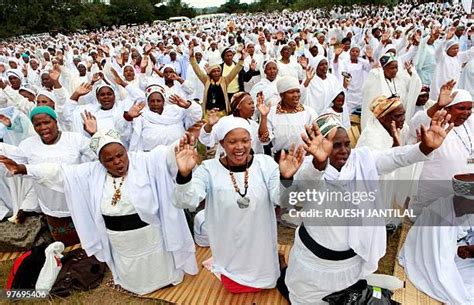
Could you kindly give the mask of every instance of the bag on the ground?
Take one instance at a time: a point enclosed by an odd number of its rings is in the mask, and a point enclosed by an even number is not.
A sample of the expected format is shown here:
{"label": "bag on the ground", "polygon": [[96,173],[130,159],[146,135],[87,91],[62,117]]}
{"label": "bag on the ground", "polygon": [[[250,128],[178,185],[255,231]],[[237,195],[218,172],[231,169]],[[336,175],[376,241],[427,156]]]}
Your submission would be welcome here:
{"label": "bag on the ground", "polygon": [[62,253],[64,250],[64,244],[61,242],[55,242],[46,247],[45,254],[46,258],[43,266],[38,277],[35,287],[36,290],[43,290],[49,292],[53,286],[62,267],[61,258],[63,257]]}
{"label": "bag on the ground", "polygon": [[6,289],[35,289],[35,287],[38,277],[43,266],[46,258],[45,253],[46,246],[39,246],[32,249],[28,251],[16,259],[14,262],[7,280],[7,284]]}
{"label": "bag on the ground", "polygon": [[45,217],[42,214],[37,216],[27,216],[22,224],[17,224],[6,221],[0,222],[0,252],[15,251],[27,251],[36,246],[47,245],[53,241],[47,225]]}
{"label": "bag on the ground", "polygon": [[99,286],[103,279],[106,268],[106,264],[97,260],[94,256],[88,257],[86,253],[83,249],[76,249],[66,254],[62,259],[62,268],[50,293],[52,295],[63,297],[69,296],[73,290],[86,291],[93,289]]}
{"label": "bag on the ground", "polygon": [[368,286],[366,280],[361,280],[353,285],[345,289],[331,294],[322,299],[327,302],[331,305],[393,305],[398,304],[397,302],[390,300],[393,293],[389,290],[377,287]]}

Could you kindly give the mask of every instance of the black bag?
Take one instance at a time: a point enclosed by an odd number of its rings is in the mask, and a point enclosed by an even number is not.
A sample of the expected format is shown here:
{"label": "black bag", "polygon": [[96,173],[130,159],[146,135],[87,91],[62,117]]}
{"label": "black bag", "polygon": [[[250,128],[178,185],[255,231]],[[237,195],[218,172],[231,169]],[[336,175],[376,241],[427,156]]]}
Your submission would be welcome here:
{"label": "black bag", "polygon": [[87,291],[98,287],[102,281],[106,268],[106,264],[97,260],[94,256],[88,257],[86,253],[83,249],[77,249],[68,253],[61,259],[62,263],[62,268],[50,293],[52,295],[63,297],[69,296],[73,290]]}
{"label": "black bag", "polygon": [[368,286],[366,280],[360,280],[355,284],[345,289],[331,294],[322,299],[327,302],[331,305],[395,305],[399,303],[391,300],[392,292],[386,289],[376,287]]}
{"label": "black bag", "polygon": [[7,283],[7,289],[35,289],[36,282],[39,276],[39,274],[44,264],[46,258],[45,253],[46,246],[41,246],[35,247],[25,253],[14,261],[14,263],[9,275]]}

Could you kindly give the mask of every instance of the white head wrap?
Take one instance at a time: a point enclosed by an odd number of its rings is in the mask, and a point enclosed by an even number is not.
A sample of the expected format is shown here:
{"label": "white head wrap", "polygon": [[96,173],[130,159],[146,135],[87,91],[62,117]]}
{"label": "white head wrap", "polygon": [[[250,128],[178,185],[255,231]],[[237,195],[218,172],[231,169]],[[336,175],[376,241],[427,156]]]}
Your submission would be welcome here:
{"label": "white head wrap", "polygon": [[227,116],[220,119],[214,128],[215,133],[218,141],[219,141],[223,140],[228,133],[233,130],[238,128],[242,128],[246,130],[251,134],[251,130],[250,123],[246,120],[242,118],[238,117],[231,116]]}
{"label": "white head wrap", "polygon": [[13,76],[20,79],[21,82],[23,82],[23,76],[22,72],[18,69],[9,69],[6,73],[7,77],[12,76]]}
{"label": "white head wrap", "polygon": [[279,94],[283,93],[287,91],[300,88],[300,85],[298,79],[294,77],[290,76],[282,76],[277,82],[277,90]]}
{"label": "white head wrap", "polygon": [[156,93],[160,93],[165,99],[165,89],[162,87],[158,85],[151,85],[146,88],[145,93],[147,99],[147,101],[151,94]]}
{"label": "white head wrap", "polygon": [[459,42],[459,41],[452,39],[453,40],[449,40],[446,44],[445,49],[446,52],[453,46],[460,43]]}
{"label": "white head wrap", "polygon": [[470,95],[469,91],[462,89],[456,89],[452,91],[454,92],[453,93],[457,92],[457,93],[455,97],[451,103],[446,107],[449,107],[460,103],[467,102],[473,102],[473,100],[471,94]]}
{"label": "white head wrap", "polygon": [[45,96],[51,100],[56,104],[57,102],[57,98],[54,92],[49,91],[45,90],[40,90],[37,95],[36,98],[37,98],[41,95]]}
{"label": "white head wrap", "polygon": [[317,68],[322,60],[328,60],[322,55],[318,55],[315,57],[310,59],[309,64],[310,67],[314,69],[318,69]]}
{"label": "white head wrap", "polygon": [[90,145],[91,150],[95,152],[98,157],[100,155],[99,154],[102,148],[107,145],[113,143],[117,143],[122,145],[123,147],[123,144],[120,139],[120,135],[116,130],[112,129],[111,129],[107,131],[100,131],[94,134],[95,135],[91,138]]}

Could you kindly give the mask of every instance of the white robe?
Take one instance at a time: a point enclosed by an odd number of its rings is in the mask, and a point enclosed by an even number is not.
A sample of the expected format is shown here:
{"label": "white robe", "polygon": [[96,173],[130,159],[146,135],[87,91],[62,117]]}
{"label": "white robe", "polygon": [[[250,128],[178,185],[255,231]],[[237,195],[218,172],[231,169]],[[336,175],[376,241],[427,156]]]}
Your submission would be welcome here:
{"label": "white robe", "polygon": [[[177,169],[174,157],[174,145],[168,147],[160,146],[148,153],[138,152],[129,153],[129,168],[124,186],[129,190],[133,190],[133,195],[130,191],[131,202],[141,220],[151,225],[152,228],[162,228],[164,249],[173,255],[174,268],[189,274],[197,274],[197,268],[194,243],[185,219],[184,213],[171,205],[171,196],[174,185],[172,176],[176,175]],[[127,279],[119,279],[131,273],[131,279],[138,278],[144,274],[132,274],[133,268],[126,271],[120,269],[122,262],[117,265],[114,258],[121,253],[113,250],[118,246],[117,240],[111,241],[106,229],[102,213],[102,202],[105,198],[103,193],[107,175],[106,169],[98,162],[92,162],[73,166],[61,166],[57,164],[47,163],[35,165],[27,165],[28,176],[38,179],[39,183],[57,192],[64,192],[77,231],[83,248],[89,256],[94,255],[99,261],[106,262],[112,273],[116,283],[135,285]],[[161,283],[153,288],[155,289],[162,287]],[[146,287],[147,292],[154,287]],[[176,281],[172,278],[170,284]],[[145,290],[138,293],[146,293]]]}
{"label": "white robe", "polygon": [[[296,305],[306,304],[311,305],[327,304],[321,299],[330,294],[346,288],[376,271],[378,267],[378,262],[385,253],[386,241],[386,234],[383,220],[366,217],[361,220],[362,224],[350,226],[336,226],[332,225],[334,221],[331,217],[322,217],[317,219],[318,225],[304,225],[311,237],[321,245],[329,249],[336,251],[354,250],[357,255],[351,258],[340,261],[324,260],[314,255],[301,241],[297,231],[295,235],[295,242],[290,254],[285,282],[289,288],[291,304]],[[314,182],[311,186],[322,186],[329,181],[347,181],[344,191],[354,191],[354,187],[358,186],[358,191],[370,192],[377,189],[379,175],[388,173],[398,168],[429,159],[419,149],[419,145],[411,145],[383,151],[372,152],[367,148],[353,149],[346,164],[339,172],[329,164],[323,173],[315,169],[312,163],[312,157],[307,157],[294,180],[309,181]],[[355,206],[349,201],[350,208],[367,209],[383,209],[378,193],[373,201],[369,201]],[[318,209],[319,202],[305,203],[304,210]],[[311,222],[316,220],[308,218]],[[360,181],[365,181],[361,186]]]}
{"label": "white robe", "polygon": [[[469,146],[469,137],[471,140],[473,148],[468,150],[474,151],[474,118],[472,114],[464,124],[468,132],[467,134],[463,126],[454,127],[452,131],[448,134],[443,143],[433,154],[432,160],[424,162],[419,179],[417,194],[408,207],[412,208],[415,215],[420,215],[423,208],[429,205],[437,199],[445,197],[452,193],[451,179],[455,174],[469,173],[474,172],[474,164],[468,164],[466,159],[470,158],[470,154],[462,141]],[[427,128],[430,123],[430,119],[425,111],[417,113],[410,123],[410,131],[412,138],[416,138],[415,131],[422,124]],[[461,138],[462,142],[457,135],[456,131]]]}
{"label": "white robe", "polygon": [[474,222],[473,214],[456,218],[453,205],[453,195],[439,199],[426,208],[409,231],[404,245],[400,252],[399,261],[404,268],[407,276],[416,288],[427,294],[431,297],[449,305],[455,305],[459,304],[468,305],[474,304],[474,259],[460,259],[457,254],[458,242],[459,237],[466,236],[468,229],[470,231],[472,245],[472,227],[462,220],[469,219],[470,223]]}
{"label": "white robe", "polygon": [[326,79],[322,79],[317,75],[312,79],[307,88],[304,89],[306,94],[306,98],[302,100],[304,105],[310,106],[312,108],[318,113],[325,113],[330,106],[333,98],[334,98],[336,91],[340,91],[341,86],[338,79],[332,74],[328,73]]}
{"label": "white robe", "polygon": [[[218,159],[206,160],[195,170],[191,181],[185,184],[178,185],[173,195],[173,204],[179,208],[196,208],[202,199],[206,199],[205,218],[213,260],[212,271],[218,275],[222,274],[242,285],[257,288],[274,288],[280,273],[278,260],[276,218],[274,208],[279,199],[280,175],[278,165],[267,155],[255,155],[249,170],[249,184],[247,196],[250,200],[250,206],[245,209],[240,209],[236,202],[240,197],[235,191],[228,170],[222,165]],[[235,177],[242,193],[244,182],[244,172],[236,172]]]}
{"label": "white robe", "polygon": [[441,86],[450,80],[458,81],[461,75],[462,65],[470,60],[474,57],[474,48],[458,53],[456,57],[452,57],[447,54],[445,48],[446,42],[441,44],[436,51],[437,64],[433,75],[432,82],[430,88],[430,99],[437,101]]}
{"label": "white robe", "polygon": [[129,151],[150,151],[158,145],[169,145],[182,137],[188,128],[189,128],[201,118],[202,114],[202,109],[200,105],[193,101],[191,105],[187,110],[176,105],[169,104],[165,104],[162,114],[152,112],[147,108],[143,111],[142,115],[136,118],[132,122],[128,122],[121,116],[115,124],[122,136],[127,137],[130,144]]}
{"label": "white robe", "polygon": [[276,113],[276,106],[272,106],[268,115],[267,124],[270,139],[273,145],[272,150],[273,152],[277,152],[283,149],[289,149],[292,144],[298,145],[303,143],[301,137],[301,133],[306,131],[304,125],[311,125],[318,117],[314,109],[308,106],[304,106],[305,110],[297,113]]}
{"label": "white robe", "polygon": [[458,87],[465,90],[469,91],[473,96],[474,94],[474,61],[472,58],[464,67],[462,71],[461,76],[459,80],[459,84]]}
{"label": "white robe", "polygon": [[399,62],[399,69],[397,75],[391,82],[386,79],[382,68],[372,69],[366,78],[362,92],[363,94],[361,120],[361,128],[364,129],[370,119],[373,115],[369,108],[372,101],[377,97],[383,95],[389,98],[393,93],[397,93],[400,97],[406,111],[405,117],[408,122],[411,119],[414,113],[416,102],[422,86],[421,81],[415,69],[412,69],[412,75],[410,76],[407,71],[401,68]]}
{"label": "white robe", "polygon": [[[93,160],[96,158],[89,146],[89,140],[78,133],[62,132],[60,139],[55,144],[49,145],[42,143],[41,138],[37,135],[31,137],[26,139],[20,143],[19,147],[28,161],[28,164],[36,164],[48,162],[59,164],[78,164],[82,162]],[[63,193],[57,192],[35,182],[34,187],[38,197],[41,210],[44,214],[56,217],[69,217],[70,213]]]}

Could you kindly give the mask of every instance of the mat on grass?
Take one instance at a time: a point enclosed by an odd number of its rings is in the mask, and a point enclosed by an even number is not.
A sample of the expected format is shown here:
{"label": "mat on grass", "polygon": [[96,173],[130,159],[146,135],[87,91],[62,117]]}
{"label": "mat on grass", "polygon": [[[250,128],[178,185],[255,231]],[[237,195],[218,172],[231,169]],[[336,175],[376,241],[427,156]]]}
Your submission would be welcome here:
{"label": "mat on grass", "polygon": [[[25,253],[27,252],[25,251],[17,251],[13,252],[0,252],[0,262],[2,261],[6,261],[13,260],[19,257]],[[73,250],[77,249],[81,247],[80,244],[75,244],[77,245],[70,246],[65,248],[64,252],[69,252]]]}
{"label": "mat on grass", "polygon": [[[164,301],[171,304],[182,305],[283,305],[290,305],[279,292],[276,288],[257,293],[231,294],[226,291],[216,276],[202,266],[202,262],[211,257],[211,252],[209,248],[196,247],[196,254],[199,271],[197,275],[193,276],[185,275],[184,281],[176,286],[161,289],[147,295],[139,296],[143,298],[150,298]],[[288,261],[289,252],[292,247],[289,245],[279,246],[279,252],[285,254],[285,260]],[[117,286],[113,285],[113,281],[106,284],[117,291],[131,295],[134,295]]]}

